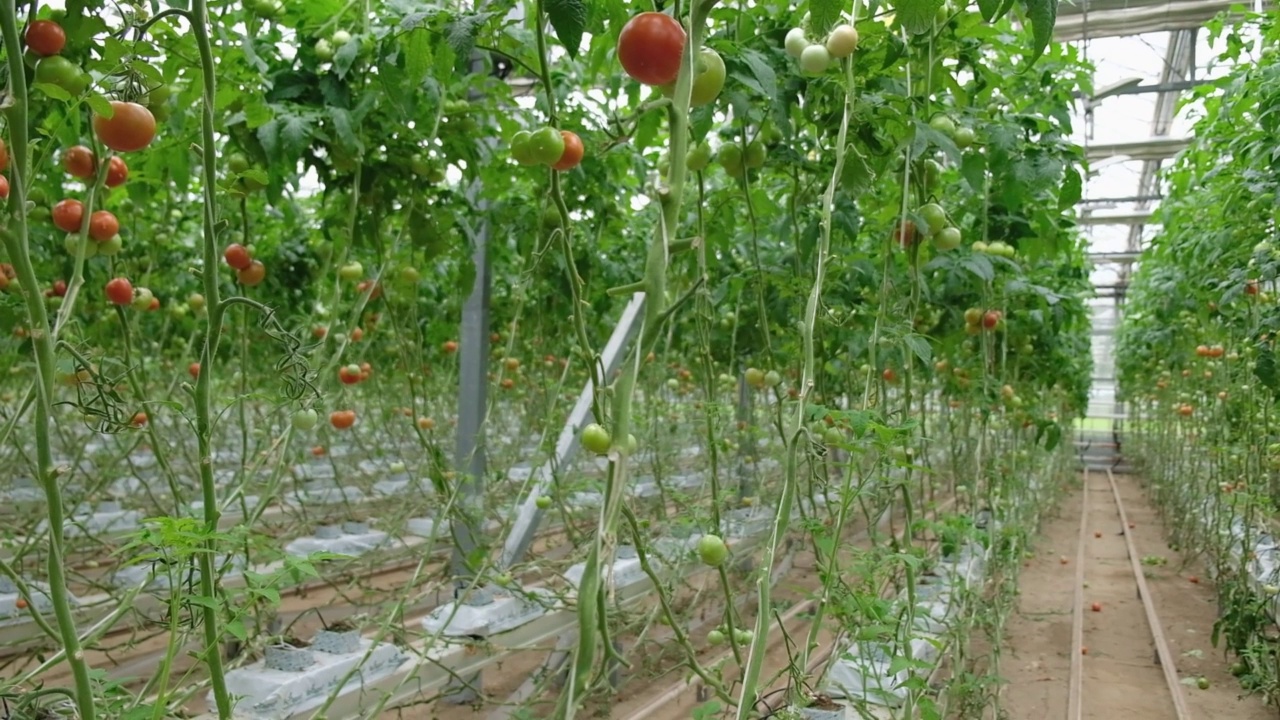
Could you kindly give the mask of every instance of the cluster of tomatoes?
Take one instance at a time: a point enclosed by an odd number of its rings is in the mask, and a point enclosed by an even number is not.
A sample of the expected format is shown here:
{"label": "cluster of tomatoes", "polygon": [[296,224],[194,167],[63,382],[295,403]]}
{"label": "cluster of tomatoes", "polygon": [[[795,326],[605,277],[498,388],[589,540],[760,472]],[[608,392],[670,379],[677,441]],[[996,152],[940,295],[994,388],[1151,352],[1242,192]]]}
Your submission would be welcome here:
{"label": "cluster of tomatoes", "polygon": [[858,48],[859,36],[855,28],[847,23],[833,28],[822,43],[813,43],[808,40],[802,28],[794,28],[787,33],[784,42],[785,51],[797,60],[802,71],[809,75],[821,75],[831,67],[834,61],[850,56]]}
{"label": "cluster of tomatoes", "polygon": [[965,311],[964,317],[966,325],[966,332],[971,335],[976,335],[984,330],[991,331],[1001,329],[1003,324],[1003,311],[991,309],[984,312],[978,308],[970,308]]}
{"label": "cluster of tomatoes", "polygon": [[261,283],[265,278],[266,272],[265,265],[260,261],[253,259],[250,250],[246,247],[237,243],[233,243],[224,248],[224,260],[226,264],[236,271],[237,281],[247,287],[252,287]]}
{"label": "cluster of tomatoes", "polygon": [[581,164],[585,151],[581,138],[572,131],[560,130],[550,127],[544,127],[533,132],[519,131],[513,135],[510,141],[512,156],[519,164],[526,166],[545,165],[559,171],[571,170]]}
{"label": "cluster of tomatoes", "polygon": [[1225,352],[1224,348],[1220,345],[1207,346],[1205,345],[1198,345],[1195,351],[1198,357],[1207,358],[1221,358]]}
{"label": "cluster of tomatoes", "polygon": [[340,382],[345,385],[354,385],[369,379],[371,375],[371,365],[367,362],[357,364],[353,363],[340,367],[338,373]]}
{"label": "cluster of tomatoes", "polygon": [[148,288],[142,287],[135,288],[127,278],[117,277],[109,281],[105,287],[105,295],[111,303],[120,306],[127,305],[138,311],[154,311],[159,309],[161,303]]}

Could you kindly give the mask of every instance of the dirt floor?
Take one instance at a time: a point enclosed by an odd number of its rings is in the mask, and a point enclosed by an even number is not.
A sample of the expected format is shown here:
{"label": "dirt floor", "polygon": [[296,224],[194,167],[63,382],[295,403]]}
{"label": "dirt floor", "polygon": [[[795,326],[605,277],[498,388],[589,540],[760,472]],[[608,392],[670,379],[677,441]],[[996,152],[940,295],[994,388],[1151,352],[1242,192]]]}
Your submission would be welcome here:
{"label": "dirt floor", "polygon": [[[1154,641],[1136,587],[1123,533],[1132,533],[1139,558],[1165,560],[1141,565],[1182,684],[1181,688],[1193,717],[1251,720],[1277,717],[1257,697],[1246,697],[1229,671],[1229,662],[1210,645],[1210,634],[1216,615],[1215,594],[1202,569],[1193,565],[1179,572],[1182,558],[1165,544],[1158,514],[1148,501],[1137,477],[1116,476],[1131,528],[1122,527],[1106,474],[1091,473],[1088,485],[1088,523],[1084,534],[1083,717],[1098,720],[1166,720],[1177,717],[1164,675],[1156,661]],[[1065,494],[1058,516],[1048,522],[1022,572],[1018,609],[1008,623],[1003,652],[1003,671],[1007,682],[1001,695],[1001,718],[1016,719],[1060,717],[1066,712],[1073,647],[1072,638],[1077,556],[1083,495],[1079,488]],[[1207,689],[1199,689],[1196,680],[1203,676],[1210,682]]]}

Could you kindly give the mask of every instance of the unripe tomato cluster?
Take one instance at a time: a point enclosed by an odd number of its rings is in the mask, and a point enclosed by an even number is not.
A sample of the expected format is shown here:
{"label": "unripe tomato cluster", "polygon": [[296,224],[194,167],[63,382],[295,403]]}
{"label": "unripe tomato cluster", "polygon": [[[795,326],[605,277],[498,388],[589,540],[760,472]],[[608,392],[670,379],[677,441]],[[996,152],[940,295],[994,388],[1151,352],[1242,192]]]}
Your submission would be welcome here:
{"label": "unripe tomato cluster", "polygon": [[813,43],[807,37],[803,29],[798,27],[790,30],[785,37],[784,46],[787,53],[798,60],[801,71],[807,75],[816,76],[825,73],[832,65],[834,61],[848,57],[856,51],[859,40],[858,32],[852,25],[842,24],[832,29],[822,43]]}
{"label": "unripe tomato cluster", "polygon": [[962,237],[960,231],[951,223],[945,210],[936,203],[929,203],[919,208],[918,213],[926,222],[925,231],[933,240],[935,247],[943,252],[955,249],[961,244]]}
{"label": "unripe tomato cluster", "polygon": [[559,171],[571,170],[580,164],[586,151],[579,136],[571,131],[564,131],[549,127],[544,127],[532,132],[520,130],[511,137],[510,142],[512,157],[522,166],[545,165]]}
{"label": "unripe tomato cluster", "polygon": [[111,303],[120,306],[129,306],[138,311],[153,311],[159,309],[160,303],[150,290],[144,287],[135,288],[127,278],[117,277],[109,281],[105,286],[104,291],[107,298]]}
{"label": "unripe tomato cluster", "polygon": [[1008,259],[1012,259],[1016,257],[1016,250],[1011,246],[1001,241],[996,241],[989,243],[981,241],[975,241],[972,246],[973,252],[991,255]]}

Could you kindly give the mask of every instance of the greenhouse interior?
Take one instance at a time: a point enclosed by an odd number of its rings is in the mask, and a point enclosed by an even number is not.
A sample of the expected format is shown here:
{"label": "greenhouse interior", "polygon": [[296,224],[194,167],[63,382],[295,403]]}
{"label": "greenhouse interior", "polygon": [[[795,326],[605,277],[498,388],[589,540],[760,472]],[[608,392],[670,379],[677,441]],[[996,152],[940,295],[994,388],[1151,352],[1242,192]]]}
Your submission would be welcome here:
{"label": "greenhouse interior", "polygon": [[0,200],[0,677],[0,720],[565,720],[949,720],[1275,718],[1280,709],[1280,19],[1275,3],[1210,0],[676,0],[651,4],[604,0],[0,0]]}

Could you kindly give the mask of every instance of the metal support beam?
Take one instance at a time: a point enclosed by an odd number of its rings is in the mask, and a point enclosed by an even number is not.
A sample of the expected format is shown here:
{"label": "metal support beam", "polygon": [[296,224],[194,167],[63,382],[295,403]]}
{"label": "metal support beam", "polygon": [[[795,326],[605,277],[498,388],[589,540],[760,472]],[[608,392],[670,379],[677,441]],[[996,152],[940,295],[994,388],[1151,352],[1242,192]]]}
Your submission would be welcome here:
{"label": "metal support beam", "polygon": [[1153,137],[1149,139],[1131,142],[1110,143],[1091,145],[1086,148],[1086,159],[1091,162],[1122,155],[1132,160],[1160,160],[1173,157],[1186,148],[1190,142],[1187,138]]}
{"label": "metal support beam", "polygon": [[1141,252],[1116,252],[1114,253],[1091,253],[1086,257],[1095,264],[1107,264],[1130,263],[1134,262],[1140,258]]}
{"label": "metal support beam", "polygon": [[[468,231],[472,245],[472,260],[475,270],[472,288],[463,306],[458,359],[459,365],[458,416],[454,464],[459,480],[456,504],[459,516],[449,524],[454,543],[450,566],[455,585],[455,596],[468,586],[475,571],[469,560],[480,541],[484,518],[484,478],[486,470],[484,431],[487,404],[490,321],[491,271],[487,248],[490,232],[481,180],[477,177],[465,191],[479,218],[478,226]],[[481,679],[478,673],[452,685],[445,702],[460,704],[474,701]],[[470,62],[470,73],[479,74],[488,70],[484,55],[474,54]],[[474,101],[482,95],[473,89],[468,96]]]}
{"label": "metal support beam", "polygon": [[[1154,4],[1142,0],[1120,3],[1089,3],[1084,12],[1059,15],[1054,28],[1054,39],[1059,42],[1069,42],[1095,38],[1138,35],[1143,33],[1181,30],[1197,28],[1220,13],[1242,4],[1237,0],[1170,0]],[[1273,7],[1275,3],[1265,1],[1264,6]],[[1065,10],[1069,6],[1064,3],[1061,7]],[[1107,9],[1092,9],[1100,6]]]}
{"label": "metal support beam", "polygon": [[1142,195],[1122,197],[1113,197],[1087,198],[1080,200],[1077,204],[1082,206],[1097,205],[1112,206],[1124,203],[1137,203],[1157,201],[1162,200],[1164,196],[1157,194]]}
{"label": "metal support beam", "polygon": [[[516,519],[505,543],[499,565],[505,570],[519,561],[527,551],[535,535],[544,513],[537,505],[537,499],[548,492],[555,475],[572,457],[579,447],[580,430],[589,422],[594,391],[592,383],[589,379],[584,386],[558,438],[554,455],[533,474],[533,486],[529,494],[521,505]],[[610,378],[626,356],[626,351],[641,324],[646,293],[636,292],[631,298],[601,355],[604,377]]]}
{"label": "metal support beam", "polygon": [[1076,219],[1077,225],[1146,225],[1159,224],[1160,220],[1152,215],[1150,211],[1143,212],[1102,214],[1085,214]]}

